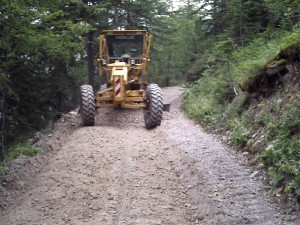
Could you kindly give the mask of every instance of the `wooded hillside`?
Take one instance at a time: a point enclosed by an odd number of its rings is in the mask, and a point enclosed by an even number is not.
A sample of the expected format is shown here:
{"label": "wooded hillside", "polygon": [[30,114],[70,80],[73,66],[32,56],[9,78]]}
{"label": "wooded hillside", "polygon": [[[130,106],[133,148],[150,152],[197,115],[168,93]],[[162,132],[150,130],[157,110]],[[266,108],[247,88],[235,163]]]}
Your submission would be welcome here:
{"label": "wooded hillside", "polygon": [[192,84],[185,94],[183,103],[183,107],[189,116],[201,123],[208,129],[222,135],[224,141],[237,147],[244,155],[249,156],[249,163],[259,171],[264,168],[266,172],[266,188],[276,189],[274,196],[279,196],[283,193],[288,196],[300,196],[300,139],[300,117],[299,95],[300,67],[299,61],[300,33],[299,25],[300,17],[300,5],[298,1],[242,1],[214,1],[209,10],[203,10],[207,13],[201,18],[196,19],[197,37],[203,37],[195,62],[187,73],[186,81]]}
{"label": "wooded hillside", "polygon": [[[186,92],[183,105],[187,113],[193,118],[211,128],[221,124],[223,130],[230,130],[230,139],[243,147],[251,147],[251,137],[259,131],[283,129],[279,123],[270,123],[271,119],[264,118],[250,129],[247,125],[254,115],[247,110],[256,103],[249,103],[249,95],[257,99],[257,106],[266,105],[264,99],[277,93],[283,72],[291,68],[295,71],[290,77],[299,83],[298,62],[299,58],[300,16],[300,3],[296,0],[285,1],[277,0],[186,0],[182,1],[162,0],[100,0],[96,1],[82,0],[47,1],[33,0],[1,0],[0,9],[0,85],[1,147],[0,162],[10,152],[9,147],[28,139],[29,135],[38,130],[44,129],[63,114],[76,106],[80,85],[86,83],[98,88],[102,81],[98,79],[96,63],[99,33],[104,29],[147,29],[155,36],[149,71],[150,80],[161,85],[187,84],[192,86]],[[274,185],[283,185],[285,192],[300,195],[299,137],[297,133],[299,124],[299,104],[281,105],[277,108],[275,101],[273,110],[279,110],[277,122],[286,117],[292,119],[295,123],[289,124],[286,133],[271,133],[266,143],[271,143],[273,147],[261,145],[261,149],[269,151],[261,156],[261,150],[257,153],[270,169],[270,175]],[[272,85],[266,85],[268,69],[282,63],[284,69],[274,73]],[[288,154],[279,156],[274,153],[284,148],[289,148]],[[288,146],[282,144],[281,140],[289,140]],[[293,128],[293,134],[287,131]],[[288,111],[280,111],[281,107]]]}
{"label": "wooded hillside", "polygon": [[98,37],[102,29],[147,29],[154,32],[157,28],[164,29],[164,23],[159,17],[169,14],[169,5],[162,1],[135,1],[114,1],[104,0],[100,1],[70,0],[63,1],[15,0],[11,1],[2,0],[0,6],[0,82],[1,148],[0,161],[4,160],[8,147],[26,139],[30,134],[47,126],[50,121],[55,121],[61,114],[75,108],[78,102],[79,86],[84,83],[88,83],[97,88],[100,81],[96,80],[97,76],[96,60],[98,53]]}

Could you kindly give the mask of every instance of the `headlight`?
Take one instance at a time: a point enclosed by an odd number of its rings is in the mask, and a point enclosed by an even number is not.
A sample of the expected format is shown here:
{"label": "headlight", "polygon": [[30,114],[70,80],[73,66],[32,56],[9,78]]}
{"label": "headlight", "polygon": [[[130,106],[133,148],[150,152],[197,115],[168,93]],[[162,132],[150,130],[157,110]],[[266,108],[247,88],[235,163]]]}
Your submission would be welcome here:
{"label": "headlight", "polygon": [[133,59],[130,60],[131,65],[135,65],[135,60]]}

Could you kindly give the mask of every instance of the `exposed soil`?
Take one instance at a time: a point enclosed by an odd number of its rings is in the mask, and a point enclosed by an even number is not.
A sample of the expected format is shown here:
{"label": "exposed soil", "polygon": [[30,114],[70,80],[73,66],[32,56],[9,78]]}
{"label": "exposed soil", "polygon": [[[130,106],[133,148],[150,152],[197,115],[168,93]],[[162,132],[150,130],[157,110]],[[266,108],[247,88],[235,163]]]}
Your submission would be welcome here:
{"label": "exposed soil", "polygon": [[273,225],[300,224],[299,212],[287,210],[271,204],[267,198],[259,177],[259,172],[252,171],[245,164],[245,160],[220,142],[217,137],[206,133],[197,125],[185,118],[179,109],[180,97],[182,89],[177,87],[163,89],[165,102],[171,102],[171,113],[164,113],[164,119],[161,126],[152,130],[145,129],[142,112],[138,110],[112,109],[101,109],[96,119],[96,127],[80,127],[78,113],[72,112],[62,118],[52,133],[47,135],[40,135],[36,144],[44,149],[42,153],[32,158],[23,157],[12,163],[8,174],[0,187],[0,213],[2,225],[37,224],[51,224],[146,225],[235,224],[268,224]]}

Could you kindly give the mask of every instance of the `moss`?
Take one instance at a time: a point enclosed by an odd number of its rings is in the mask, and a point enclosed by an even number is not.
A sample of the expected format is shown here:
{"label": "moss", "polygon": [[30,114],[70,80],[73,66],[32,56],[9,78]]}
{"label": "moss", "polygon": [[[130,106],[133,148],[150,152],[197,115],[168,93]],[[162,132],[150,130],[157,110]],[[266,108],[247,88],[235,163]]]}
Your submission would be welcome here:
{"label": "moss", "polygon": [[287,60],[285,59],[281,59],[276,61],[271,61],[271,62],[267,64],[267,68],[272,68],[277,67],[282,65],[286,65],[287,64]]}

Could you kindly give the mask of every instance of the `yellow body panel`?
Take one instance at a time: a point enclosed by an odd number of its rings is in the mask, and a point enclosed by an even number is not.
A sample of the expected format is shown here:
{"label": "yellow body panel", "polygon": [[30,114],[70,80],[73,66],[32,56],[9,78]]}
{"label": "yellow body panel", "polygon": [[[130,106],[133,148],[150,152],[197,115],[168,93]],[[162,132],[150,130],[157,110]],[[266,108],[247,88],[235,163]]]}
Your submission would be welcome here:
{"label": "yellow body panel", "polygon": [[[95,100],[96,102],[96,108],[105,107],[117,107],[119,106],[127,108],[145,108],[144,99],[144,92],[143,85],[147,84],[147,66],[150,61],[150,57],[152,38],[151,34],[144,30],[104,30],[99,38],[99,57],[98,61],[99,65],[99,75],[101,78],[105,72],[106,76],[106,80],[111,87],[103,91],[98,92]],[[130,49],[130,53],[128,55],[123,49],[129,48],[129,46],[137,46],[137,49]],[[121,50],[126,54],[116,53]],[[137,56],[133,56],[136,52]]]}

